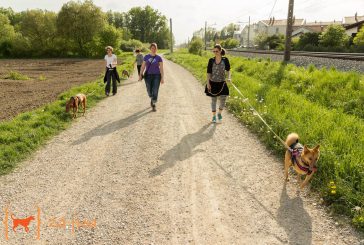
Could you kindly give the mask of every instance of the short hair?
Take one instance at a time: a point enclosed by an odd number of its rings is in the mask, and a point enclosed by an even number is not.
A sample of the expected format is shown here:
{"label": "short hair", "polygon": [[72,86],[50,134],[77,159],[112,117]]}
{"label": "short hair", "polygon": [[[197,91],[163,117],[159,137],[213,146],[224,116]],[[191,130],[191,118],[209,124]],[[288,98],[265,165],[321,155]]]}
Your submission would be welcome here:
{"label": "short hair", "polygon": [[141,51],[138,49],[136,49],[135,52],[138,53]]}
{"label": "short hair", "polygon": [[112,46],[108,46],[105,48],[106,52],[109,48],[112,52],[113,51],[113,47]]}

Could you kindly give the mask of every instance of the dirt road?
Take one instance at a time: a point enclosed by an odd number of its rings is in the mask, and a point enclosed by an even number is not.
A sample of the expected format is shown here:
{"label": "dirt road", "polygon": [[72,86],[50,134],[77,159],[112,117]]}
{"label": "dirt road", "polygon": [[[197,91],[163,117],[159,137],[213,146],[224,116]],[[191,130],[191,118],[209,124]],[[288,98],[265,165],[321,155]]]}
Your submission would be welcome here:
{"label": "dirt road", "polygon": [[[166,83],[161,88],[157,112],[151,112],[144,83],[136,81],[135,75],[121,87],[117,96],[108,98],[75,122],[72,127],[57,136],[12,174],[0,178],[2,217],[6,222],[0,224],[0,244],[227,244],[360,244],[360,237],[349,228],[337,225],[307,192],[298,192],[294,181],[284,185],[282,162],[269,154],[268,150],[245,128],[230,115],[225,113],[224,122],[218,126],[210,124],[210,110],[209,99],[203,93],[203,88],[190,73],[173,63],[165,61]],[[28,234],[21,225],[12,230],[13,221],[6,214],[13,213],[16,218],[24,218],[34,214],[34,220],[30,221]],[[9,225],[6,242],[6,224]],[[96,218],[96,224],[91,223]]]}

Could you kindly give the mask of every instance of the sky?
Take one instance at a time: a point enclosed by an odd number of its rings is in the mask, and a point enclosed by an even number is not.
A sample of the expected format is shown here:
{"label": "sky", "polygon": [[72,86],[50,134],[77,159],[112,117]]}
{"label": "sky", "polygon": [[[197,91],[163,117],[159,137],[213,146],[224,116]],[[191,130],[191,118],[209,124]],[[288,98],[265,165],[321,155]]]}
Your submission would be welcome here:
{"label": "sky", "polygon": [[[220,29],[230,23],[239,23],[243,25],[247,24],[249,17],[251,17],[251,23],[272,17],[276,19],[287,19],[288,0],[226,0],[222,1],[210,0],[109,0],[93,0],[94,3],[105,11],[110,10],[121,12],[127,12],[130,8],[138,6],[144,7],[148,5],[156,9],[168,18],[172,18],[173,26],[173,32],[177,44],[184,42],[191,38],[194,31],[204,27],[206,21],[208,26]],[[364,15],[364,0],[295,0],[294,14],[297,19],[302,18],[308,21],[326,21],[341,20],[346,16],[353,16],[357,12],[360,16]],[[68,2],[68,0],[38,0],[34,1],[24,0],[0,0],[0,7],[10,7],[16,11],[20,11],[28,9],[45,9],[58,12],[64,3]]]}

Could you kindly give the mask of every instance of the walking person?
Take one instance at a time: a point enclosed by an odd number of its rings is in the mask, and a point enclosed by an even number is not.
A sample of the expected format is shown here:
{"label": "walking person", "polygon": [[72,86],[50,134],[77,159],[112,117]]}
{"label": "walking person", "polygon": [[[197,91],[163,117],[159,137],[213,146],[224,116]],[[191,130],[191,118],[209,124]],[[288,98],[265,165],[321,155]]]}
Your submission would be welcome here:
{"label": "walking person", "polygon": [[[153,42],[150,46],[150,54],[145,55],[143,63],[141,69],[139,77],[139,82],[144,77],[145,82],[148,94],[151,99],[150,103],[153,111],[156,111],[156,104],[158,99],[158,95],[160,83],[164,84],[164,75],[163,62],[161,57],[157,53],[157,44]],[[145,74],[144,72],[145,69]]]}
{"label": "walking person", "polygon": [[117,57],[116,55],[111,52],[113,52],[113,48],[111,46],[107,46],[106,49],[107,54],[106,54],[104,58],[106,62],[106,69],[104,79],[104,84],[106,81],[105,92],[106,96],[109,96],[110,92],[111,81],[112,79],[112,93],[114,96],[117,92],[117,86],[116,82],[117,80],[120,84],[120,80],[119,75],[116,68],[117,62]]}
{"label": "walking person", "polygon": [[[214,123],[218,122],[222,122],[222,112],[225,106],[226,100],[229,94],[229,89],[225,81],[231,82],[230,64],[228,58],[224,56],[226,51],[218,43],[214,47],[213,52],[215,55],[215,57],[209,59],[207,70],[207,83],[205,89],[206,95],[211,97],[212,121]],[[219,98],[219,109],[216,119],[217,103]]]}
{"label": "walking person", "polygon": [[134,63],[134,64],[136,63],[137,64],[138,76],[138,77],[140,76],[140,72],[144,57],[142,53],[141,53],[139,49],[136,49],[136,59]]}

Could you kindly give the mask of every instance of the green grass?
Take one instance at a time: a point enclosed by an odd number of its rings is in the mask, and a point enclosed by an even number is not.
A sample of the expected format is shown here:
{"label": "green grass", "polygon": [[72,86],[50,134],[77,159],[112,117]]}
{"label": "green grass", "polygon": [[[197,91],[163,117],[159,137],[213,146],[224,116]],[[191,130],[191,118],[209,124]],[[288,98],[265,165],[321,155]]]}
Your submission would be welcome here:
{"label": "green grass", "polygon": [[29,77],[25,75],[20,73],[21,72],[14,71],[10,71],[8,75],[5,76],[5,79],[14,80],[27,80],[31,79]]}
{"label": "green grass", "polygon": [[[72,122],[71,115],[65,112],[65,104],[68,99],[75,94],[80,93],[86,94],[88,99],[88,108],[92,107],[99,101],[105,97],[104,91],[103,77],[96,80],[71,89],[61,94],[57,100],[33,111],[22,113],[11,120],[0,122],[0,175],[6,174],[12,171],[20,161],[26,158],[42,145],[44,145],[50,138],[69,126]],[[123,53],[120,58],[123,60],[123,65],[118,67],[119,70],[127,69],[130,73],[133,69],[133,64],[134,58],[132,53]]]}
{"label": "green grass", "polygon": [[[232,80],[248,99],[251,104],[259,111],[277,134],[283,139],[291,132],[297,132],[300,136],[302,142],[312,147],[317,144],[321,144],[321,157],[319,161],[319,169],[316,176],[312,180],[312,188],[318,191],[330,207],[338,213],[350,216],[355,226],[364,230],[364,197],[364,135],[363,106],[358,101],[362,100],[364,91],[363,84],[363,75],[352,72],[341,72],[323,69],[319,70],[313,67],[305,68],[297,67],[291,64],[285,65],[279,62],[272,62],[268,60],[251,60],[243,58],[229,57],[232,68]],[[273,150],[281,160],[285,149],[257,117],[252,114],[249,107],[241,100],[234,88],[230,86],[231,95],[228,104],[229,109],[250,129],[257,134],[266,145]],[[206,83],[206,68],[209,55],[200,56],[188,54],[185,50],[166,57],[185,67],[195,75],[202,83]],[[351,110],[345,110],[345,103],[351,100],[355,101],[351,106]],[[297,84],[302,84],[299,90]],[[333,185],[336,191],[332,191]]]}

